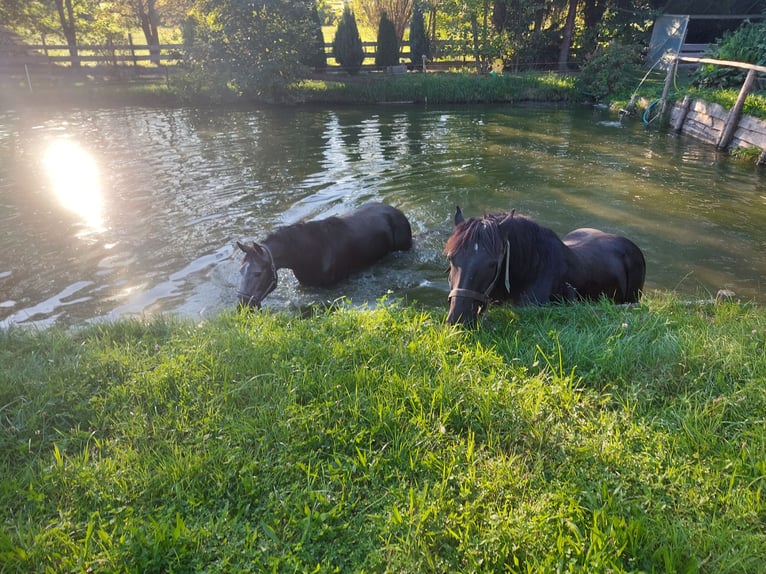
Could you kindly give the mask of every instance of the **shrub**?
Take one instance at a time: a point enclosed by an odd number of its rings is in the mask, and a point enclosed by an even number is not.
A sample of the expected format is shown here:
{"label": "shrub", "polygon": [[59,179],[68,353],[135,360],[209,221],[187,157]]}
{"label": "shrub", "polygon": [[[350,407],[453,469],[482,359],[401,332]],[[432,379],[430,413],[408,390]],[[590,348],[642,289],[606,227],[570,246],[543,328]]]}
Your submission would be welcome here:
{"label": "shrub", "polygon": [[[708,51],[707,56],[716,59],[736,61],[759,65],[766,65],[766,23],[754,24],[747,20],[733,32],[727,32],[718,42],[717,47]],[[747,73],[744,69],[706,64],[700,66],[695,76],[695,83],[703,87],[732,87],[741,85]]]}
{"label": "shrub", "polygon": [[376,66],[383,67],[397,65],[399,62],[399,48],[396,30],[394,24],[388,17],[384,10],[381,15],[378,31],[377,40],[377,47],[375,59]]}
{"label": "shrub", "polygon": [[345,7],[334,38],[332,48],[332,53],[334,57],[343,68],[350,74],[357,74],[365,56],[355,17],[348,5]]}
{"label": "shrub", "polygon": [[597,100],[615,94],[629,91],[636,83],[636,78],[641,76],[641,47],[636,45],[624,45],[613,42],[598,50],[583,66],[581,72],[577,79],[577,87],[581,92],[590,96]]}

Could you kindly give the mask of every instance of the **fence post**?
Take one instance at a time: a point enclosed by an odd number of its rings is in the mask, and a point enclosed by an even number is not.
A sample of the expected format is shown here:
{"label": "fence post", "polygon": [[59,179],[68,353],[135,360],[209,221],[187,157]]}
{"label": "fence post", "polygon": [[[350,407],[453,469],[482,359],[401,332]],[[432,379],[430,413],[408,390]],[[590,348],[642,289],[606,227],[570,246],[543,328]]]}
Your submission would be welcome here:
{"label": "fence post", "polygon": [[716,148],[722,150],[726,149],[731,141],[740,119],[745,100],[754,83],[757,70],[750,68],[741,89],[734,107],[730,111],[727,117],[725,126],[722,132]]}
{"label": "fence post", "polygon": [[677,119],[677,123],[674,127],[674,130],[679,133],[682,131],[683,125],[690,109],[691,103],[691,98],[687,93],[684,97],[679,115]]}
{"label": "fence post", "polygon": [[31,79],[29,71],[28,64],[26,63],[25,62],[24,66],[26,78],[30,94],[33,94],[33,91]]}
{"label": "fence post", "polygon": [[665,115],[667,106],[667,99],[672,81],[676,71],[678,60],[674,59],[670,66],[669,66],[663,90],[661,97],[661,106],[660,117],[664,119]]}
{"label": "fence post", "polygon": [[137,66],[137,62],[135,52],[132,35],[132,33],[128,33],[128,39],[131,55],[133,62],[134,67]]}

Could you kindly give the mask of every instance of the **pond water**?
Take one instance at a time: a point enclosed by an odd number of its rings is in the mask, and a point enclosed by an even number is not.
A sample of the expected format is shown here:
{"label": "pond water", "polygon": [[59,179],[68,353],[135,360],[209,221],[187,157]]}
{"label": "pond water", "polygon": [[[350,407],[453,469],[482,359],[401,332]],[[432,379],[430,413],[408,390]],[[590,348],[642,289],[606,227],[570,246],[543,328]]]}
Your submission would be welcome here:
{"label": "pond water", "polygon": [[645,128],[637,119],[621,124],[615,114],[601,109],[506,105],[437,108],[395,105],[336,109],[162,109],[140,108],[63,110],[31,109],[0,111],[0,326],[15,324],[43,326],[161,313],[203,318],[235,305],[240,257],[233,242],[261,238],[276,226],[342,213],[372,199],[399,206],[410,218],[415,236],[413,248],[329,290],[302,288],[287,269],[280,271],[280,284],[263,305],[282,309],[349,297],[354,304],[373,304],[383,295],[446,308],[446,261],[442,253],[458,203],[467,216],[516,208],[562,235],[575,227],[590,226],[626,234],[643,249],[647,260],[647,289],[673,290],[689,298],[712,297],[719,288],[733,289],[741,299],[766,303],[766,177],[763,169],[716,153],[710,146]]}

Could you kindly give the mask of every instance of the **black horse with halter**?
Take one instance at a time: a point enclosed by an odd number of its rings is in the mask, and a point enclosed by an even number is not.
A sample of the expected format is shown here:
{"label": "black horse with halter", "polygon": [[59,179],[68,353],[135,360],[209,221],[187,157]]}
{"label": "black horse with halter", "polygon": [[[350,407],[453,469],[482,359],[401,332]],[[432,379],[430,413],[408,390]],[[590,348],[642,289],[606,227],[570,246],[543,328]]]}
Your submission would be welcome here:
{"label": "black horse with halter", "polygon": [[248,265],[254,264],[254,259],[263,258],[264,253],[268,260],[268,267],[267,272],[262,273],[257,277],[256,281],[245,282],[244,289],[236,291],[240,305],[260,308],[263,300],[269,294],[276,289],[278,282],[278,275],[277,270],[271,250],[265,245],[255,243],[248,245],[237,242],[237,246],[246,254],[240,266],[240,273],[243,278],[247,276]]}
{"label": "black horse with halter", "polygon": [[290,268],[300,285],[325,288],[332,286],[375,263],[391,252],[409,250],[412,245],[412,234],[409,222],[405,215],[395,207],[378,202],[369,202],[341,216],[331,216],[324,219],[297,223],[275,229],[263,241],[244,244],[237,241],[237,247],[245,253],[240,270],[241,279],[236,293],[241,306],[260,307],[263,299],[278,286],[277,269]]}
{"label": "black horse with halter", "polygon": [[[498,258],[495,276],[483,293],[481,292],[465,288],[451,288],[447,298],[450,300],[457,297],[463,297],[473,299],[479,302],[484,307],[488,305],[492,300],[490,295],[495,288],[498,280],[500,278],[501,270],[504,269],[504,284],[506,291],[510,292],[509,262],[510,242],[506,240],[505,245],[505,249]],[[505,265],[501,264],[505,261]]]}
{"label": "black horse with halter", "polygon": [[[492,214],[466,220],[458,207],[455,214],[455,228],[444,248],[450,264],[450,282],[448,323],[474,324],[479,313],[494,300],[509,300],[513,305],[544,304],[551,301],[565,302],[606,298],[618,303],[637,303],[644,285],[646,265],[642,251],[626,237],[592,228],[578,228],[559,239],[554,231],[538,224],[532,218],[512,212]],[[497,284],[503,271],[505,276],[503,285]]]}

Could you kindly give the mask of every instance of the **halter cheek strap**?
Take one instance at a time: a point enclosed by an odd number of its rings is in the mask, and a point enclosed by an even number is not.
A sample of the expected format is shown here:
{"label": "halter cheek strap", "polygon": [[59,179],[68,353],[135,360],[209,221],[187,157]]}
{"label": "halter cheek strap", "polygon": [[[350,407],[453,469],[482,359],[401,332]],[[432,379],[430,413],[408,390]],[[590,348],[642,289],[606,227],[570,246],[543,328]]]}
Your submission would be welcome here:
{"label": "halter cheek strap", "polygon": [[506,240],[505,250],[498,262],[497,268],[495,276],[484,293],[468,289],[460,288],[452,289],[449,293],[448,298],[461,297],[470,298],[478,301],[485,306],[490,302],[490,294],[494,288],[500,276],[502,259],[505,258],[504,281],[504,285],[507,291],[510,292],[509,265],[509,257],[510,245],[509,240]]}
{"label": "halter cheek strap", "polygon": [[267,253],[269,260],[271,275],[271,280],[260,296],[250,293],[243,292],[238,290],[237,293],[238,296],[247,298],[247,305],[251,305],[254,303],[256,307],[260,308],[262,300],[278,286],[278,275],[273,256],[269,248],[265,245],[259,245]]}

